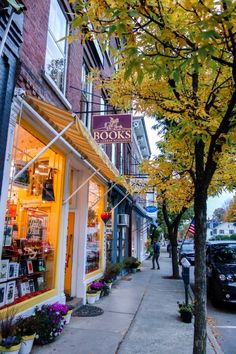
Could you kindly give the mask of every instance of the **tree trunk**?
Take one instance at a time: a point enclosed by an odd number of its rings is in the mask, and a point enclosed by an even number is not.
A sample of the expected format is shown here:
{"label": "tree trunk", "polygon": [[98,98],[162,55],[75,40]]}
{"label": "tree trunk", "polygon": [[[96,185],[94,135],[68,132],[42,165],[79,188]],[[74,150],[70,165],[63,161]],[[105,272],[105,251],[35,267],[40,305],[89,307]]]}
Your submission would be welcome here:
{"label": "tree trunk", "polygon": [[171,248],[172,258],[172,275],[174,279],[178,279],[180,278],[179,271],[178,261],[177,250],[177,233],[176,235],[172,227],[170,227],[168,228],[169,234],[169,241],[170,239],[172,250]]}
{"label": "tree trunk", "polygon": [[174,279],[178,279],[180,278],[179,271],[178,259],[177,244],[175,243],[173,244],[172,245],[172,267],[173,277]]}
{"label": "tree trunk", "polygon": [[194,204],[195,218],[195,312],[194,335],[194,341],[193,354],[206,354],[206,343],[207,335],[206,324],[207,316],[206,303],[207,299],[206,294],[206,224],[207,202],[207,187],[208,186],[204,185],[203,175],[200,171],[202,166],[201,165],[201,160],[196,169],[196,173],[195,192]]}

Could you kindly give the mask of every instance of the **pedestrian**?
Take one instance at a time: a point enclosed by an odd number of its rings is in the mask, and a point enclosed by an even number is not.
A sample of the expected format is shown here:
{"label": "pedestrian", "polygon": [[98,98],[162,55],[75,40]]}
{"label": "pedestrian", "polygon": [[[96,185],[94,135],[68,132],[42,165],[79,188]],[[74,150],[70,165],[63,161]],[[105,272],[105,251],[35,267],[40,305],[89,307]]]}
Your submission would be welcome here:
{"label": "pedestrian", "polygon": [[167,251],[169,255],[169,258],[171,258],[172,254],[172,248],[170,240],[167,246]]}
{"label": "pedestrian", "polygon": [[155,269],[155,263],[156,261],[157,269],[160,269],[159,261],[160,251],[160,246],[159,241],[158,243],[155,239],[153,242],[153,250],[152,263],[153,267],[150,269]]}

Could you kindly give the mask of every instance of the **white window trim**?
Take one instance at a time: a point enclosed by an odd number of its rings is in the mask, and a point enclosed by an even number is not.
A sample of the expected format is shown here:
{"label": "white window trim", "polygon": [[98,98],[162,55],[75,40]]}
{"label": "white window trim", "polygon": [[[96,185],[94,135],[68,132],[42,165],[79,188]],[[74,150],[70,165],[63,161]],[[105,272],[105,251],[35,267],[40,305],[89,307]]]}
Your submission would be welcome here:
{"label": "white window trim", "polygon": [[61,101],[65,106],[67,109],[71,110],[72,108],[72,106],[64,94],[58,87],[47,72],[45,70],[43,73],[43,76],[45,80],[53,90]]}
{"label": "white window trim", "polygon": [[[64,78],[64,82],[63,91],[58,88],[58,87],[47,72],[46,69],[46,62],[44,59],[44,77],[49,84],[50,85],[51,85],[55,92],[65,105],[68,109],[71,109],[72,107],[68,100],[67,100],[65,95],[67,86],[67,81],[68,61],[68,50],[69,46],[66,40],[65,49],[65,63]],[[69,25],[68,20],[65,13],[63,11],[60,1],[57,0],[58,4],[60,7],[66,20],[66,36],[70,35],[69,34]],[[50,32],[54,40],[55,40],[53,33],[50,30],[49,25],[48,23],[47,34],[46,49],[47,51],[48,32]],[[50,1],[50,7],[51,5],[51,0]],[[49,83],[47,79],[49,79]],[[56,87],[56,92],[55,90]]]}

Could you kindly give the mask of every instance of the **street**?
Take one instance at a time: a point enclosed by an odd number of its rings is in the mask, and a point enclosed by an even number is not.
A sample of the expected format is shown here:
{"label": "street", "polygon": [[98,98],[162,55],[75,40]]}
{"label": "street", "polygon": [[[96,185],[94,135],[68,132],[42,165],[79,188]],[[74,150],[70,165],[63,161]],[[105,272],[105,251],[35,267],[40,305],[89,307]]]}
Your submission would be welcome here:
{"label": "street", "polygon": [[[236,304],[227,304],[223,305],[219,308],[215,308],[211,303],[210,299],[208,297],[208,303],[207,307],[208,315],[208,323],[210,326],[224,354],[235,354],[236,352],[235,338],[236,334]],[[191,288],[194,289],[194,266],[191,266],[190,271],[190,278]]]}

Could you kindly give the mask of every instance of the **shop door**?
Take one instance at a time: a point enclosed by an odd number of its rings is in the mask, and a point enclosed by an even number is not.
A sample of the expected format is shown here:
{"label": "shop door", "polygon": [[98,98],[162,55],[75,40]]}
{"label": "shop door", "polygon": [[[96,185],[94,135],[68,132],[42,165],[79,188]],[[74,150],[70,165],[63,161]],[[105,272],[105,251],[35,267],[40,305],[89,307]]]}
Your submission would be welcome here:
{"label": "shop door", "polygon": [[73,249],[74,228],[74,226],[75,215],[73,212],[69,212],[68,219],[67,237],[66,256],[65,273],[64,290],[66,295],[70,296],[71,294],[71,285],[72,269]]}

